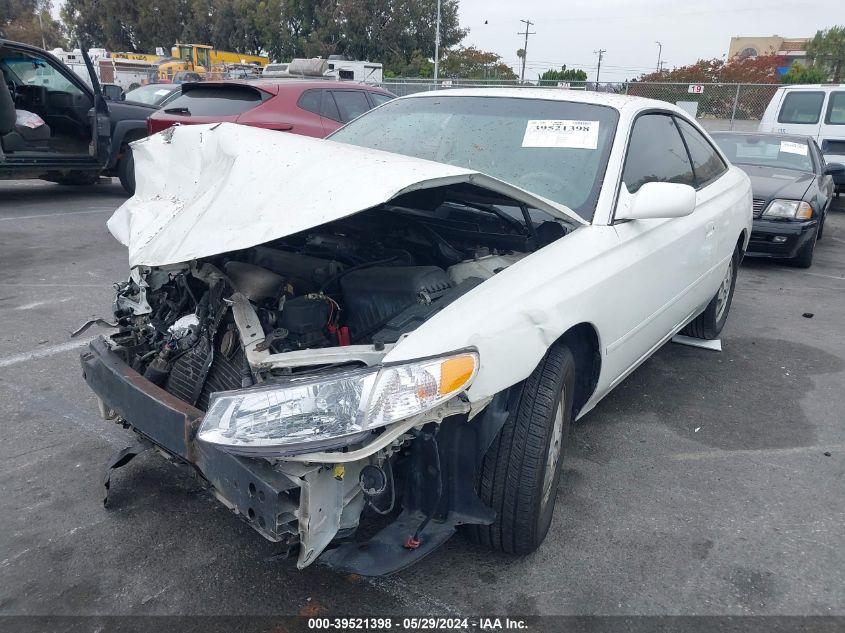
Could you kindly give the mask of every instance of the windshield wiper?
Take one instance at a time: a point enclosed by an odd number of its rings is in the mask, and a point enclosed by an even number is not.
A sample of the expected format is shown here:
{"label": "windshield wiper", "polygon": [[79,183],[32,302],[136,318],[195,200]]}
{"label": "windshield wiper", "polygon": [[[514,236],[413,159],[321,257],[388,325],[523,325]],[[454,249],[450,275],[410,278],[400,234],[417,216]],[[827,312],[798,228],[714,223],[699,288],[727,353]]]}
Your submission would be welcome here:
{"label": "windshield wiper", "polygon": [[170,108],[163,110],[167,114],[182,114],[187,116],[191,116],[190,110],[186,107],[173,107],[175,108]]}

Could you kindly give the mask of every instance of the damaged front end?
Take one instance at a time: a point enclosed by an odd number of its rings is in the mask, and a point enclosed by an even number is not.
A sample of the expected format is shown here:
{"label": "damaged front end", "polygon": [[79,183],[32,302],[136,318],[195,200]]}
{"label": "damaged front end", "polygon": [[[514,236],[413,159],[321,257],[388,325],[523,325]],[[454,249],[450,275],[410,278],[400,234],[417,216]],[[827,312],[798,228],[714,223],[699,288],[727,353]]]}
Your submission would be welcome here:
{"label": "damaged front end", "polygon": [[[137,434],[138,443],[114,456],[104,478],[104,495],[108,495],[109,473],[151,445],[195,468],[219,500],[269,540],[297,549],[300,569],[319,559],[334,568],[369,575],[387,574],[411,564],[447,540],[459,524],[490,524],[496,516],[477,499],[474,488],[475,467],[507,417],[509,390],[474,401],[466,394],[484,363],[472,343],[448,353],[394,362],[389,357],[415,330],[489,279],[577,226],[502,193],[479,187],[463,177],[461,182],[410,187],[358,212],[347,210],[300,230],[276,230],[269,240],[257,241],[254,223],[244,221],[242,235],[229,237],[239,247],[224,251],[190,237],[162,238],[186,213],[177,199],[165,222],[123,215],[120,221],[133,267],[130,279],[117,285],[113,309],[117,333],[95,340],[82,356],[83,376],[100,400],[103,417],[116,419]],[[364,544],[354,541],[363,517],[389,517],[392,521]],[[161,192],[152,192],[149,206],[164,210]],[[137,195],[126,204],[144,212]],[[141,170],[148,156],[138,150],[136,159]]]}
{"label": "damaged front end", "polygon": [[[461,202],[437,200],[442,216],[434,223],[399,205],[363,213],[264,245],[178,265],[134,268],[131,279],[117,285],[113,311],[119,332],[94,342],[82,358],[85,378],[109,410],[147,442],[197,467],[218,498],[268,539],[299,548],[299,567],[312,563],[333,542],[353,537],[363,514],[392,514],[395,520],[364,549],[350,543],[324,553],[325,563],[360,573],[388,573],[413,562],[448,538],[460,523],[490,523],[495,516],[476,499],[472,486],[475,462],[505,417],[495,406],[470,422],[491,401],[471,402],[463,395],[478,371],[480,359],[472,347],[413,362],[385,363],[384,358],[404,336],[492,276],[538,247],[536,231]],[[132,457],[121,453],[113,463],[121,465]],[[465,222],[471,217],[476,224],[470,236]]]}

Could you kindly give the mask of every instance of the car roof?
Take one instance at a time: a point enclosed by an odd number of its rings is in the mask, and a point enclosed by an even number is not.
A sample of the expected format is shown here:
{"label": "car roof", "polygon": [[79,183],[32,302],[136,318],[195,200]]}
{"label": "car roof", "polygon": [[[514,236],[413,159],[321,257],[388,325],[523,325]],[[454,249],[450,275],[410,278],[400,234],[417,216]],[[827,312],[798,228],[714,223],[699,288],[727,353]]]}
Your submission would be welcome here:
{"label": "car roof", "polygon": [[800,90],[825,91],[837,90],[840,89],[845,88],[845,84],[802,84],[800,85],[791,85],[781,86],[777,89],[784,91]]}
{"label": "car roof", "polygon": [[753,137],[767,137],[794,142],[807,142],[813,139],[809,135],[786,134],[757,132],[723,131],[713,131],[709,134],[714,137],[719,136]]}
{"label": "car roof", "polygon": [[456,88],[422,92],[400,97],[400,99],[454,96],[507,97],[540,100],[551,100],[591,104],[611,107],[620,111],[627,110],[637,111],[645,109],[656,108],[670,111],[686,116],[690,116],[684,110],[668,102],[641,97],[609,93],[555,88],[521,87],[495,87],[493,88]]}
{"label": "car roof", "polygon": [[193,86],[209,85],[213,86],[224,85],[240,85],[256,88],[271,94],[278,94],[284,90],[329,89],[358,89],[379,92],[390,95],[391,93],[385,89],[374,85],[355,82],[314,79],[286,78],[276,78],[235,79],[219,80],[213,80],[193,83]]}

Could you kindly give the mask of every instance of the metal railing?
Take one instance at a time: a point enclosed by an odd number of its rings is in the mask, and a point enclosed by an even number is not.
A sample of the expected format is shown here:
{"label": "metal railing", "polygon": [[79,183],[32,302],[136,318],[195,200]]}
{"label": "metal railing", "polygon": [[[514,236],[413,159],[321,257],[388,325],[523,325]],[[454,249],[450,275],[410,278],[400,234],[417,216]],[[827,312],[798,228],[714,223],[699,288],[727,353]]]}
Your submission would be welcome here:
{"label": "metal railing", "polygon": [[521,83],[517,80],[483,79],[479,80],[459,79],[442,79],[437,81],[418,78],[386,78],[381,85],[388,90],[400,96],[431,90],[464,87],[492,87],[541,88],[553,90],[583,90],[639,96],[668,102],[679,105],[695,116],[706,129],[713,131],[722,130],[755,131],[766,108],[778,88],[778,84],[743,84],[721,83],[699,84],[656,82],[574,82],[540,81]]}

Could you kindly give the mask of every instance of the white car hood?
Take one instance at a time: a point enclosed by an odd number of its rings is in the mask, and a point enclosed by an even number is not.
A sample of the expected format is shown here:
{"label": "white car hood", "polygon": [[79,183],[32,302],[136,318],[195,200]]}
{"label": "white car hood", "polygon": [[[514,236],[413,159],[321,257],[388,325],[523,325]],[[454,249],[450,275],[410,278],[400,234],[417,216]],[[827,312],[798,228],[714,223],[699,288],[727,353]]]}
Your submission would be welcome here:
{"label": "white car hood", "polygon": [[477,171],[340,143],[226,123],[207,125],[176,126],[132,145],[137,185],[135,195],[118,208],[108,222],[109,231],[128,248],[130,266],[162,266],[252,247],[375,207],[409,191],[460,183],[470,183],[510,197],[577,226],[587,223],[568,208]]}

